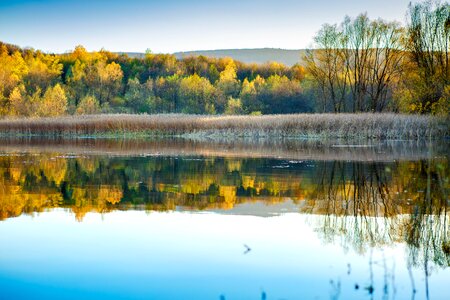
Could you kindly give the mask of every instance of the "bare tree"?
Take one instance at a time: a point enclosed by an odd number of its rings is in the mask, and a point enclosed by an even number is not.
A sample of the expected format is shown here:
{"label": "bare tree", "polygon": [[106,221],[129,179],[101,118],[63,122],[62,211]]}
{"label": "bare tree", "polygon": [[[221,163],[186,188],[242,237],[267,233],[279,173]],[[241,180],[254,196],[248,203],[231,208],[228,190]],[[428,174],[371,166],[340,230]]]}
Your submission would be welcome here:
{"label": "bare tree", "polygon": [[326,111],[327,101],[330,100],[334,112],[338,112],[345,111],[345,99],[348,88],[348,80],[347,71],[344,65],[344,58],[342,50],[342,32],[339,31],[336,25],[331,25],[325,24],[314,39],[316,44],[317,50],[308,50],[304,59],[306,63],[306,68],[315,80],[321,94],[322,102],[322,111]]}
{"label": "bare tree", "polygon": [[372,23],[374,38],[372,47],[370,50],[370,61],[368,65],[367,76],[368,83],[367,86],[367,92],[369,96],[369,109],[373,112],[379,112],[384,110],[388,103],[388,99],[392,98],[392,89],[395,88],[395,83],[402,74],[403,70],[404,56],[405,53],[401,47],[401,43],[404,35],[404,31],[399,24],[394,22],[388,23],[382,20],[379,20]]}
{"label": "bare tree", "polygon": [[[326,111],[327,103],[330,102],[334,112],[349,111],[357,112],[366,111],[380,112],[386,109],[396,78],[401,74],[404,51],[401,47],[404,32],[398,23],[391,23],[381,20],[371,21],[366,14],[362,14],[354,19],[348,17],[339,25],[324,25],[315,38],[315,49],[308,51],[305,60],[307,69],[312,76],[319,89],[322,100],[322,110]],[[347,98],[351,98],[351,105],[347,104]]]}

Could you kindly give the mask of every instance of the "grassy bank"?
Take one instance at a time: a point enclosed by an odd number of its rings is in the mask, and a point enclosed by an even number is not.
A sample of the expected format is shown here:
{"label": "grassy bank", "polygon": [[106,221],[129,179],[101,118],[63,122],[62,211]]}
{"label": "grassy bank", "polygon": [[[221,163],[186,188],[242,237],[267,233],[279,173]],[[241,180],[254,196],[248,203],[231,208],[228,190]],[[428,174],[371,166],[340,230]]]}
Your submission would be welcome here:
{"label": "grassy bank", "polygon": [[73,116],[50,118],[16,119],[6,119],[0,120],[0,134],[8,136],[32,136],[36,135],[49,136],[121,136],[125,135],[136,136],[175,136],[221,138],[247,137],[252,138],[315,138],[324,139],[331,138],[354,139],[404,139],[415,140],[432,138],[437,139],[449,136],[449,130],[448,119],[429,116],[390,114],[366,114],[305,114],[283,115],[245,116],[215,116],[172,114],[144,115],[116,114]]}

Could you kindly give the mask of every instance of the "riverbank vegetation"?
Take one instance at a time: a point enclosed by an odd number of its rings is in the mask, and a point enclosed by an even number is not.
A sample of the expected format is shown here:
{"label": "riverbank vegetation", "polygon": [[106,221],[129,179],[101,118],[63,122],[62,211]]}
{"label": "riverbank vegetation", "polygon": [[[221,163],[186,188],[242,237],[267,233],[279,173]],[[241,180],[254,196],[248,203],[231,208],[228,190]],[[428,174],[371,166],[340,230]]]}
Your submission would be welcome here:
{"label": "riverbank vegetation", "polygon": [[247,116],[227,116],[172,114],[139,115],[131,114],[111,114],[19,119],[8,119],[0,120],[0,133],[4,135],[75,136],[107,136],[116,137],[125,135],[132,136],[168,136],[205,137],[219,139],[230,137],[261,138],[282,137],[331,139],[335,138],[346,139],[434,139],[449,136],[449,128],[447,118],[427,115],[411,115],[387,113],[375,114],[370,113],[350,114],[298,114]]}
{"label": "riverbank vegetation", "polygon": [[314,46],[298,64],[290,67],[274,62],[261,65],[243,63],[227,58],[215,59],[202,56],[177,59],[174,55],[146,53],[144,58],[134,58],[106,51],[88,52],[81,46],[77,46],[74,51],[61,54],[50,54],[0,43],[0,117],[52,117],[70,114],[123,113],[248,114],[277,114],[313,112],[388,112],[448,114],[450,94],[450,66],[449,61],[450,39],[450,7],[448,3],[423,2],[409,6],[407,26],[403,27],[398,23],[369,19],[364,13],[354,18],[347,17],[340,25],[324,25],[315,37]]}

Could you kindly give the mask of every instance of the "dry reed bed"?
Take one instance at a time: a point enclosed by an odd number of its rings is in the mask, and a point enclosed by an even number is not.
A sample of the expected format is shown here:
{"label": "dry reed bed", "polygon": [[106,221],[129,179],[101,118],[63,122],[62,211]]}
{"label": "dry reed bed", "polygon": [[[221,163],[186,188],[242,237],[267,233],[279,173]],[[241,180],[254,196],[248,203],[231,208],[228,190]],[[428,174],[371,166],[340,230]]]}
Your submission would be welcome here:
{"label": "dry reed bed", "polygon": [[140,134],[152,135],[183,136],[233,137],[289,137],[342,138],[393,139],[415,139],[449,137],[449,119],[430,116],[391,114],[392,113],[378,114],[363,113],[365,114],[302,114],[251,116],[215,116],[172,114],[143,115],[121,114],[87,115],[83,116],[69,116],[53,118],[9,119],[0,120],[0,133],[5,135],[77,136]]}

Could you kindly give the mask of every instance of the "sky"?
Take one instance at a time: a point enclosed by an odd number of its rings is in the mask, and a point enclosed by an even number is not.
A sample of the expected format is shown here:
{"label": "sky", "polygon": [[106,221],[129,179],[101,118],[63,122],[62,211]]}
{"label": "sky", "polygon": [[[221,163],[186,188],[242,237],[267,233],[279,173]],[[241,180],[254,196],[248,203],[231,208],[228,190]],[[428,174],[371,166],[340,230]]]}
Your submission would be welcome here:
{"label": "sky", "polygon": [[0,0],[0,41],[50,52],[60,53],[72,50],[77,45],[82,45],[91,51],[105,49],[112,51],[143,52],[148,49],[156,53],[171,53],[179,51],[223,49],[264,48],[302,49],[311,46],[312,38],[324,23],[332,24],[341,22],[346,14],[352,17],[366,11],[370,18],[382,18],[386,20],[404,22],[409,0],[269,0],[166,0],[162,1],[142,0]]}

